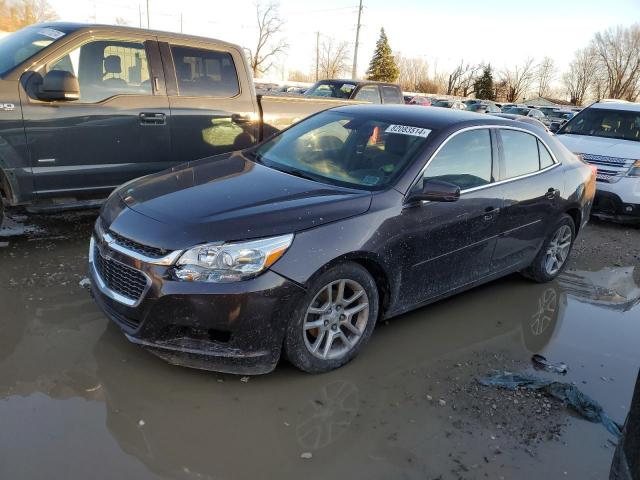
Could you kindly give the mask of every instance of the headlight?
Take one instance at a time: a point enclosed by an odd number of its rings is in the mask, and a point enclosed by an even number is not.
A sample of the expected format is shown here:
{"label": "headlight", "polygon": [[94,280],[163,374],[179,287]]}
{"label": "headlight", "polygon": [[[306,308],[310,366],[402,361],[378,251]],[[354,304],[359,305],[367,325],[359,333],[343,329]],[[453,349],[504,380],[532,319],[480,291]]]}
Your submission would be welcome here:
{"label": "headlight", "polygon": [[640,160],[637,160],[634,164],[630,170],[627,175],[629,177],[640,177]]}
{"label": "headlight", "polygon": [[284,254],[291,244],[294,237],[293,233],[281,236],[257,240],[236,243],[222,244],[207,244],[195,247],[187,251],[181,256],[176,265],[175,275],[179,280],[188,281],[223,283],[234,282],[251,278],[256,276],[272,265]]}

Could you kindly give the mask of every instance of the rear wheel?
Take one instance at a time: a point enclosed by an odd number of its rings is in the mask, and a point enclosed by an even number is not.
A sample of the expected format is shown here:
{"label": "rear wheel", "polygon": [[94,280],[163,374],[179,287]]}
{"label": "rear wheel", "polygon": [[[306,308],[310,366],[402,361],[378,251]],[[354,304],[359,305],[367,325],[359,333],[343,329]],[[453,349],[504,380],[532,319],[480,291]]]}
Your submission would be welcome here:
{"label": "rear wheel", "polygon": [[575,225],[573,220],[569,215],[564,214],[554,228],[536,257],[531,266],[522,272],[524,276],[540,283],[551,281],[559,275],[565,267],[575,238]]}
{"label": "rear wheel", "polygon": [[366,269],[356,263],[347,263],[334,267],[321,275],[311,283],[307,293],[288,325],[285,346],[286,355],[290,362],[301,370],[312,373],[320,373],[340,367],[353,359],[368,340],[375,326],[378,314],[378,292],[375,282]]}

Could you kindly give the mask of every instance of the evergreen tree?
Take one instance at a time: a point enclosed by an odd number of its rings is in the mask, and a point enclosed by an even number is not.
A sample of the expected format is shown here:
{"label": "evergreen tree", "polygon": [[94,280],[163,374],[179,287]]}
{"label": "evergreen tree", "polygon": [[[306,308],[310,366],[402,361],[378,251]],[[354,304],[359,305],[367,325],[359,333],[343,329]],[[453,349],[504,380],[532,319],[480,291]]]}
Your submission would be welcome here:
{"label": "evergreen tree", "polygon": [[484,67],[482,75],[474,82],[474,89],[476,98],[480,99],[489,100],[495,100],[495,91],[491,66],[489,65]]}
{"label": "evergreen tree", "polygon": [[376,47],[367,72],[367,78],[370,80],[388,82],[392,82],[396,81],[399,75],[399,70],[392,53],[391,47],[389,46],[388,39],[383,28],[381,28],[380,36],[377,42]]}

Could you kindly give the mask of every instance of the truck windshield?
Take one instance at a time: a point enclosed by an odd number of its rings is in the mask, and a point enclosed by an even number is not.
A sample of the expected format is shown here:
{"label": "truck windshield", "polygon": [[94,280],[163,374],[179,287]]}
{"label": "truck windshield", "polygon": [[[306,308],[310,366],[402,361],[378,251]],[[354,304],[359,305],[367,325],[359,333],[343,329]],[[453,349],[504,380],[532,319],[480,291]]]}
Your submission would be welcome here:
{"label": "truck windshield", "polygon": [[617,110],[611,109],[589,108],[584,110],[564,125],[564,126],[557,134],[568,134],[592,136],[634,141],[640,141],[640,112]]}
{"label": "truck windshield", "polygon": [[256,161],[269,167],[295,175],[326,183],[373,190],[382,189],[390,185],[423,148],[431,130],[419,126],[407,124],[400,119],[392,121],[371,117],[364,112],[356,115],[337,112],[324,112],[303,121],[263,144],[248,155]]}
{"label": "truck windshield", "polygon": [[17,66],[51,44],[64,36],[67,32],[55,28],[36,26],[25,28],[0,39],[0,76],[3,76]]}
{"label": "truck windshield", "polygon": [[345,82],[333,82],[321,81],[311,86],[305,93],[306,96],[324,97],[349,99],[356,85]]}

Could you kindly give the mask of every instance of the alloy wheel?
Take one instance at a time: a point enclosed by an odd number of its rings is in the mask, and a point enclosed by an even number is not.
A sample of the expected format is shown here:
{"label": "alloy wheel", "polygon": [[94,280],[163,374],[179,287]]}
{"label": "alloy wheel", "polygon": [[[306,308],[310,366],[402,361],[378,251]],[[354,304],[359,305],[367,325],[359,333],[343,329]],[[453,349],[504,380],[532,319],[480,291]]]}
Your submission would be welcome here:
{"label": "alloy wheel", "polygon": [[549,244],[548,244],[544,262],[544,267],[547,274],[551,276],[556,275],[560,270],[566,261],[568,257],[572,241],[572,229],[567,225],[562,225],[554,234]]}
{"label": "alloy wheel", "polygon": [[369,299],[363,286],[351,279],[340,279],[331,282],[320,289],[308,307],[303,324],[303,334],[306,347],[312,355],[323,360],[341,358],[355,347],[365,331],[369,318]]}

